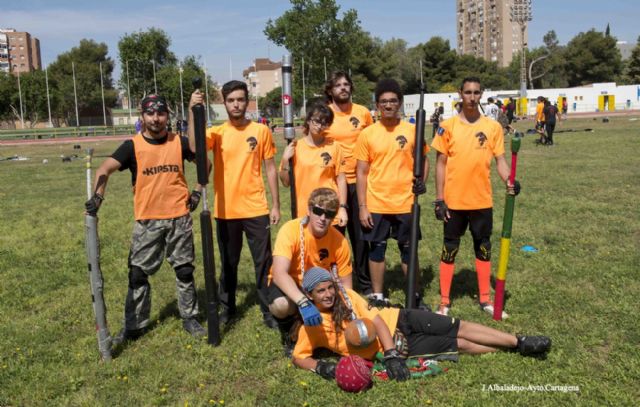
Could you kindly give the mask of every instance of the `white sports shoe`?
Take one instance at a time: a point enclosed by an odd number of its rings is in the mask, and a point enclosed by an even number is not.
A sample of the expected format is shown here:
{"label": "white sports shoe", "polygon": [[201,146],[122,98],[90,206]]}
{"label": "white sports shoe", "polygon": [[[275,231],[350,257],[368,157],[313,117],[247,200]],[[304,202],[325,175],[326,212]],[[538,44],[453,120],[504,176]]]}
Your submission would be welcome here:
{"label": "white sports shoe", "polygon": [[438,310],[436,311],[436,315],[437,314],[445,316],[448,316],[451,308],[450,307],[450,306],[444,304],[440,304]]}
{"label": "white sports shoe", "polygon": [[[480,306],[482,310],[488,313],[493,316],[494,312],[494,308],[493,304],[487,303],[481,303]],[[509,316],[503,309],[502,314],[502,319],[507,319]]]}

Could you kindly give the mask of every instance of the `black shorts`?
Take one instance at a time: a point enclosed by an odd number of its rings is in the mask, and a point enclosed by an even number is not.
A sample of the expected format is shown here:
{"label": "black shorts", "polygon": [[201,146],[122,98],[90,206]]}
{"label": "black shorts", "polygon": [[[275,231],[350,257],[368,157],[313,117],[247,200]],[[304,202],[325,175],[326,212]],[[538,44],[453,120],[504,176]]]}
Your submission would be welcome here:
{"label": "black shorts", "polygon": [[485,238],[490,238],[492,231],[492,223],[493,217],[492,212],[492,208],[474,210],[455,210],[449,209],[450,219],[444,223],[444,237],[450,239],[458,239],[463,236],[468,226],[471,232],[473,239],[477,240]]}
{"label": "black shorts", "polygon": [[460,322],[458,319],[433,313],[428,311],[413,309],[402,309],[399,314],[397,327],[405,336],[407,340],[409,348],[409,356],[429,358],[427,359],[458,361],[458,351],[457,338]]}
{"label": "black shorts", "polygon": [[282,297],[286,297],[286,296],[272,280],[271,282],[267,288],[267,302],[268,304],[272,304],[276,299]]}
{"label": "black shorts", "polygon": [[[404,244],[409,243],[411,227],[411,213],[399,214],[387,214],[371,213],[373,221],[374,227],[370,229],[363,228],[363,240],[370,242],[380,242],[385,241],[390,237],[396,239],[399,244]],[[418,230],[418,239],[421,239],[421,232],[419,227]]]}

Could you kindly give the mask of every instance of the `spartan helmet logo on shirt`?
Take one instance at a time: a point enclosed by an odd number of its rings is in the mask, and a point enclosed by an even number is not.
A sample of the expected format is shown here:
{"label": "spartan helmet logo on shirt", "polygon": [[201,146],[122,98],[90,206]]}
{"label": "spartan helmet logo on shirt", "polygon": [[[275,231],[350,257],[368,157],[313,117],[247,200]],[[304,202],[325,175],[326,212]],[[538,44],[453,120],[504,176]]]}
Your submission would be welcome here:
{"label": "spartan helmet logo on shirt", "polygon": [[480,146],[482,147],[487,140],[487,139],[486,135],[482,132],[480,132],[475,135],[478,139]]}
{"label": "spartan helmet logo on shirt", "polygon": [[321,261],[329,257],[329,253],[328,249],[323,248],[321,249],[320,249],[318,253],[319,257],[320,262]]}
{"label": "spartan helmet logo on shirt", "polygon": [[358,128],[360,122],[359,119],[353,116],[348,120],[352,123],[352,124],[354,128]]}
{"label": "spartan helmet logo on shirt", "polygon": [[323,160],[323,165],[326,166],[328,165],[332,158],[330,154],[327,152],[320,153]]}
{"label": "spartan helmet logo on shirt", "polygon": [[257,139],[254,137],[248,137],[246,140],[246,141],[249,145],[250,149],[250,152],[253,152],[255,149],[257,145]]}
{"label": "spartan helmet logo on shirt", "polygon": [[402,135],[396,137],[396,141],[397,141],[401,149],[403,149],[407,142],[407,139]]}

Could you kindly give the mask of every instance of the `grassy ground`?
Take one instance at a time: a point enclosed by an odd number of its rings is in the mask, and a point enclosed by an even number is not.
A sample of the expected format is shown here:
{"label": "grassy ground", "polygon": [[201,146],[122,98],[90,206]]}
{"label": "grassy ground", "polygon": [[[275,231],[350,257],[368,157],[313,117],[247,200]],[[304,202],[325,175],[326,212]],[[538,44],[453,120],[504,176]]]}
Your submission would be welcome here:
{"label": "grassy ground", "polygon": [[[510,353],[461,357],[460,364],[446,363],[446,375],[403,383],[378,383],[364,395],[350,395],[311,373],[294,368],[281,354],[278,334],[264,327],[255,301],[250,256],[245,246],[241,266],[240,299],[242,318],[223,333],[223,344],[216,349],[183,333],[177,313],[173,272],[166,264],[152,279],[154,329],[141,339],[119,350],[111,364],[101,363],[98,358],[84,248],[83,203],[85,199],[85,174],[82,160],[62,163],[58,155],[72,155],[72,145],[2,147],[0,156],[23,155],[30,161],[0,161],[0,382],[0,405],[231,405],[308,406],[471,405],[637,405],[639,399],[640,359],[638,322],[640,222],[637,199],[640,194],[640,171],[637,158],[640,147],[638,123],[617,117],[607,124],[589,119],[564,121],[557,129],[594,127],[595,131],[558,133],[555,148],[535,147],[532,136],[525,136],[519,163],[519,177],[524,189],[516,202],[511,259],[507,283],[509,319],[498,324],[477,309],[472,243],[468,235],[463,239],[453,287],[454,315],[511,332],[548,334],[555,344],[546,361],[526,358]],[[132,225],[132,211],[129,173],[117,173],[111,179],[99,219],[109,325],[113,334],[120,329],[127,282],[126,258]],[[423,204],[420,258],[426,300],[434,305],[438,300],[438,265],[442,231],[432,214],[433,174]],[[390,244],[387,283],[396,302],[403,301],[398,251]],[[504,197],[502,187],[494,188],[494,271],[497,263]],[[579,386],[579,391],[496,391],[495,384],[521,386]],[[118,144],[113,142],[83,143],[82,148],[93,146],[100,157],[111,153]],[[201,267],[198,263],[197,281],[201,302],[204,297]],[[288,219],[288,192],[282,188],[283,216]],[[522,245],[534,245],[539,253],[521,252]],[[197,255],[200,262],[199,229],[196,225]],[[189,180],[195,179],[195,167],[188,167]]]}

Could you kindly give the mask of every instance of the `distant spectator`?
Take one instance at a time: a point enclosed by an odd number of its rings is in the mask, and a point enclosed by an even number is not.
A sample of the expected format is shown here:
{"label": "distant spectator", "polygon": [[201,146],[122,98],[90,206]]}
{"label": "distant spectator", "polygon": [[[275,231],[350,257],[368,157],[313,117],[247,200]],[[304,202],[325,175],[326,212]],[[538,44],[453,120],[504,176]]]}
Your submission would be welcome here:
{"label": "distant spectator", "polygon": [[432,124],[432,138],[434,138],[437,130],[438,130],[440,123],[443,119],[444,110],[443,106],[438,106],[435,110],[430,119],[430,121]]}
{"label": "distant spectator", "polygon": [[135,130],[136,134],[140,133],[142,128],[142,122],[139,118],[135,123]]}
{"label": "distant spectator", "polygon": [[511,98],[506,106],[506,110],[505,113],[507,117],[509,126],[513,122],[515,113],[515,103],[513,99]]}
{"label": "distant spectator", "polygon": [[495,103],[494,99],[491,97],[488,98],[488,103],[485,109],[485,116],[497,121],[498,120],[499,108]]}

